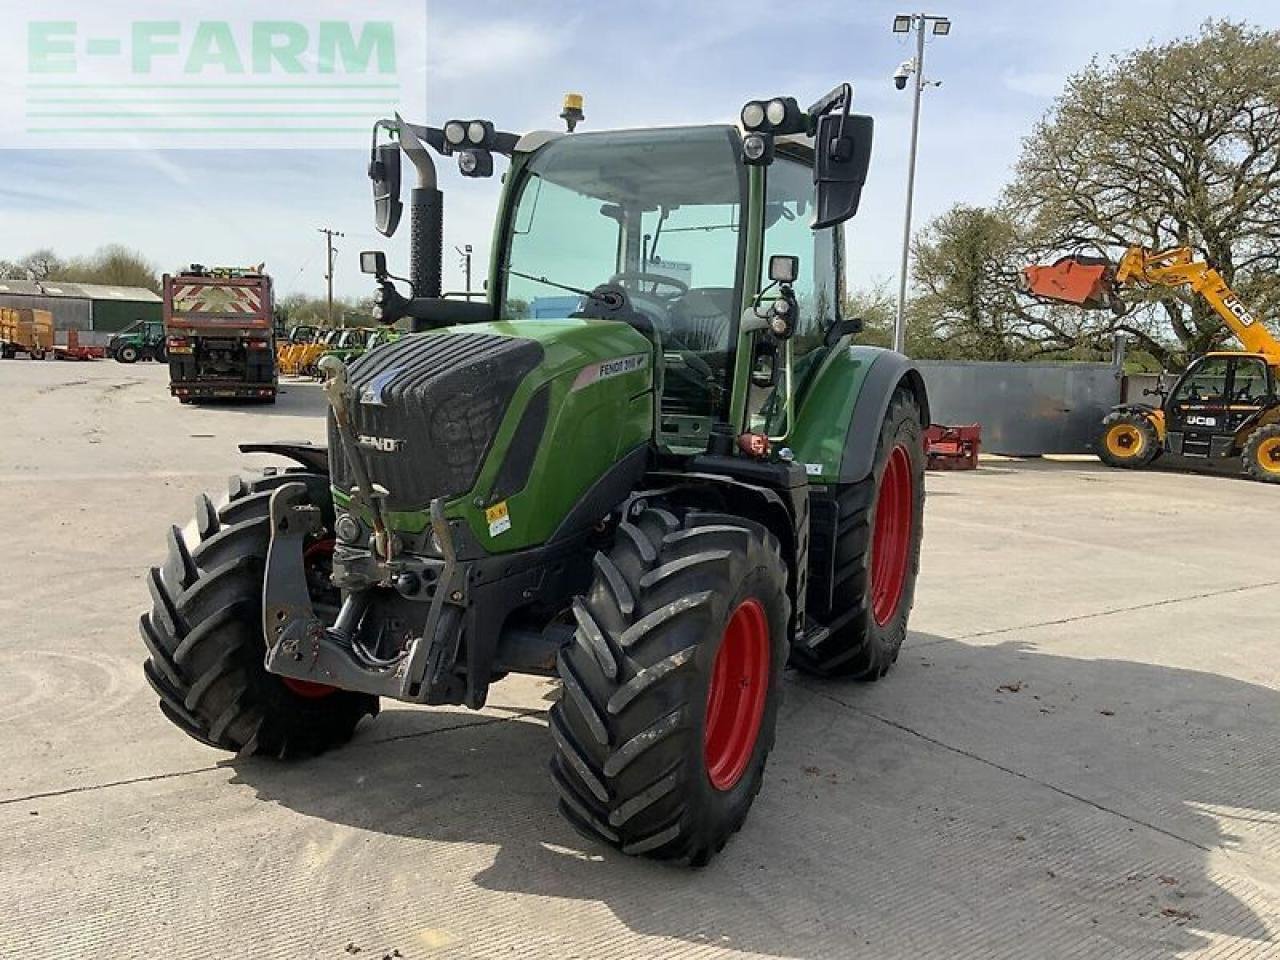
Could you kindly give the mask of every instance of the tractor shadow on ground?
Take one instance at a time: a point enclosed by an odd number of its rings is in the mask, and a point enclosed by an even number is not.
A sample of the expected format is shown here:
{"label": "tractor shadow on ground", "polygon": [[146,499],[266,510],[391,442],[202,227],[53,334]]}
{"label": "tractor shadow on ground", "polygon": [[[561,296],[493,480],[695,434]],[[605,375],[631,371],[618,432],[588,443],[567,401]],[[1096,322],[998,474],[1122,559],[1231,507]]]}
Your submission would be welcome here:
{"label": "tractor shadow on ground", "polygon": [[[234,782],[248,785],[264,800],[334,823],[425,842],[409,854],[421,872],[434,844],[467,844],[480,851],[449,851],[445,863],[482,862],[473,882],[485,890],[600,902],[634,933],[779,957],[996,955],[1017,941],[1021,957],[1106,956],[1131,950],[1169,960],[1206,946],[1209,934],[1247,939],[1259,954],[1278,945],[1248,900],[1266,904],[1266,888],[1239,878],[1256,868],[1274,881],[1274,864],[1263,865],[1258,852],[1280,847],[1280,692],[1208,673],[1121,660],[1084,660],[1044,654],[1015,642],[983,647],[917,634],[905,648],[897,670],[878,685],[817,683],[790,675],[775,748],[762,792],[742,832],[708,868],[696,871],[624,857],[584,841],[558,816],[547,770],[548,736],[538,704],[506,718],[394,708],[361,730],[350,747],[306,765],[289,767],[261,760],[233,761]],[[1227,868],[1219,848],[1236,850]]]}

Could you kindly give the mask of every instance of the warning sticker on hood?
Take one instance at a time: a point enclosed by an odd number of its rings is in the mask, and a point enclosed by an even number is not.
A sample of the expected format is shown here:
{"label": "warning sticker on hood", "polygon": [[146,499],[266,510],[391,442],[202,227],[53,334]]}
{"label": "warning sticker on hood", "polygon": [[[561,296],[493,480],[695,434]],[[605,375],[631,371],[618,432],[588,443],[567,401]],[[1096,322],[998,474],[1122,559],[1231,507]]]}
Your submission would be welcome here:
{"label": "warning sticker on hood", "polygon": [[646,368],[650,357],[642,353],[599,362],[586,366],[580,371],[573,384],[572,390],[576,391],[585,387],[603,380],[631,373]]}

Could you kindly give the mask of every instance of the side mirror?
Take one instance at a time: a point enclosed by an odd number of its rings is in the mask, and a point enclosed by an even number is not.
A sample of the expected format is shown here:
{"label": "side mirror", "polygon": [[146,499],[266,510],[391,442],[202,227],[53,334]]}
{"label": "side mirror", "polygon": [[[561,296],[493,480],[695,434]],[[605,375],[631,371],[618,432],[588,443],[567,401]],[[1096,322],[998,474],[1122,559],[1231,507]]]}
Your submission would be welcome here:
{"label": "side mirror", "polygon": [[799,257],[790,255],[772,255],[769,260],[768,275],[770,280],[777,283],[791,284],[795,282],[799,274]]}
{"label": "side mirror", "polygon": [[360,269],[362,273],[380,278],[387,275],[385,254],[381,251],[362,251],[360,255]]}
{"label": "side mirror", "polygon": [[874,119],[865,115],[829,113],[819,117],[816,130],[814,179],[817,189],[817,210],[813,229],[820,229],[842,223],[856,214],[869,167],[873,135]]}
{"label": "side mirror", "polygon": [[401,170],[400,147],[398,141],[378,145],[374,149],[368,172],[372,183],[375,211],[375,228],[383,235],[389,237],[395,233],[404,207],[400,198]]}

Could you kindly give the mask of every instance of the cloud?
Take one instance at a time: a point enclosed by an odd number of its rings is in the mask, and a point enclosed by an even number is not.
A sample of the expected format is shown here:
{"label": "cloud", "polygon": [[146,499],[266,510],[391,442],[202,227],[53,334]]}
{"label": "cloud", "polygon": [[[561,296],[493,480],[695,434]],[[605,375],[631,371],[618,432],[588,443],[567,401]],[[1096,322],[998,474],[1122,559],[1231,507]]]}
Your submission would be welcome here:
{"label": "cloud", "polygon": [[430,35],[428,80],[446,82],[462,80],[488,79],[501,75],[525,71],[535,64],[554,57],[565,47],[568,36],[573,32],[573,24],[565,24],[554,31],[541,24],[514,20],[442,23],[432,20],[429,24]]}
{"label": "cloud", "polygon": [[1010,68],[1003,72],[1001,81],[1004,87],[1012,91],[1039,98],[1052,99],[1063,91],[1067,78],[1065,74],[1051,71],[1021,71]]}

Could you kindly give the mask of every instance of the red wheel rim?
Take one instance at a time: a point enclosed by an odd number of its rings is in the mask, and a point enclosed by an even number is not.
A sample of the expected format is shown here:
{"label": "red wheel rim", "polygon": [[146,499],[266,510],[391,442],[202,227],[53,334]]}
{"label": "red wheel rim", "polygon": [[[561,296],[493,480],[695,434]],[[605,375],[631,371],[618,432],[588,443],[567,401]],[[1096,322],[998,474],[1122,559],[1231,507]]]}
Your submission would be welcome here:
{"label": "red wheel rim", "polygon": [[708,696],[704,734],[704,759],[710,783],[718,790],[726,791],[735,786],[744,774],[753,754],[763,715],[771,669],[771,647],[768,621],[762,604],[754,598],[747,598],[735,609],[726,627],[714,662]]}
{"label": "red wheel rim", "polygon": [[910,456],[905,446],[899,443],[891,452],[881,479],[875,511],[871,564],[871,605],[873,617],[878,625],[885,626],[898,612],[906,581],[914,520],[914,491]]}
{"label": "red wheel rim", "polygon": [[[330,685],[288,677],[280,677],[283,684],[294,693],[306,699],[322,699],[336,692],[338,688]],[[315,541],[304,549],[304,565],[311,565],[324,562],[331,562],[336,543],[334,538]]]}

